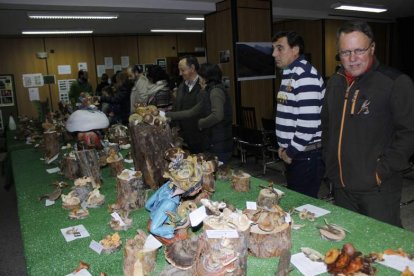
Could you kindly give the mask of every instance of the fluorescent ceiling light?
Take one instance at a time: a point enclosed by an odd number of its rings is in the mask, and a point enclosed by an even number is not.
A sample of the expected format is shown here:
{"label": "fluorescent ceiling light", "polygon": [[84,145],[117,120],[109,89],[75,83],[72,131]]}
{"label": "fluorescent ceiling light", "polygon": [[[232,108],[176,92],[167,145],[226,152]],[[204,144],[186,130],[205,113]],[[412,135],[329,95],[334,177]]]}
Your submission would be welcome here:
{"label": "fluorescent ceiling light", "polygon": [[186,17],[186,20],[199,21],[204,21],[204,17]]}
{"label": "fluorescent ceiling light", "polygon": [[374,5],[365,4],[357,5],[353,5],[340,3],[336,3],[331,6],[331,7],[335,9],[345,10],[358,11],[366,12],[379,13],[387,11],[387,10],[384,6]]}
{"label": "fluorescent ceiling light", "polygon": [[94,32],[91,30],[44,30],[42,31],[22,31],[22,34],[25,35],[33,35],[50,34],[90,34]]}
{"label": "fluorescent ceiling light", "polygon": [[118,14],[110,13],[105,13],[87,12],[67,13],[69,12],[63,13],[65,12],[28,12],[27,14],[30,19],[53,19],[57,20],[64,19],[79,19],[100,20],[118,19]]}
{"label": "fluorescent ceiling light", "polygon": [[173,33],[201,33],[204,31],[202,30],[197,30],[181,29],[151,29],[151,32],[156,32]]}

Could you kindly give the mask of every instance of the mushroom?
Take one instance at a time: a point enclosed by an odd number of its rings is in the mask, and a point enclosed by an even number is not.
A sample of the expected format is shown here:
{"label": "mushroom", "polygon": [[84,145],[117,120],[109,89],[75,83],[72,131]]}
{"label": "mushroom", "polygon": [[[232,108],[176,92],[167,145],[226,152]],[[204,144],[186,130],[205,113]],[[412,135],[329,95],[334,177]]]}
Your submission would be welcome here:
{"label": "mushroom", "polygon": [[72,132],[84,132],[99,129],[103,129],[109,127],[109,121],[107,117],[103,112],[95,110],[78,110],[71,114],[66,123],[66,127],[67,131]]}

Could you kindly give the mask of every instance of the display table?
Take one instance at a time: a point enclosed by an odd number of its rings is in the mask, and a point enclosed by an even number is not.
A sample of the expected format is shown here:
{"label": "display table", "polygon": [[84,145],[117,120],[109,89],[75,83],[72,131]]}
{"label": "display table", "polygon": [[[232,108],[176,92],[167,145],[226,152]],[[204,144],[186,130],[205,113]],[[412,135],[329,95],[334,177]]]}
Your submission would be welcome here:
{"label": "display table", "polygon": [[[45,207],[45,201],[38,201],[38,196],[50,192],[55,188],[49,185],[56,180],[65,180],[57,174],[48,174],[45,169],[57,166],[55,164],[47,165],[40,161],[41,153],[36,149],[26,149],[11,152],[11,158],[18,200],[18,209],[27,267],[28,275],[68,275],[82,261],[90,264],[90,271],[93,276],[103,272],[107,275],[123,275],[123,247],[119,252],[109,255],[99,255],[88,248],[91,240],[99,241],[107,235],[113,233],[108,224],[111,218],[106,206],[115,202],[116,195],[115,178],[109,176],[109,170],[104,168],[103,173],[104,182],[100,192],[106,196],[106,203],[99,209],[89,209],[90,216],[83,220],[68,220],[68,211],[61,208],[60,198],[53,206]],[[380,252],[388,248],[396,249],[401,247],[407,252],[414,252],[414,233],[372,219],[343,209],[326,202],[308,197],[280,187],[287,195],[280,202],[285,211],[308,203],[331,211],[331,213],[318,219],[314,222],[300,221],[297,214],[292,216],[295,222],[306,225],[298,230],[292,230],[293,247],[292,254],[299,252],[301,247],[310,247],[324,253],[332,247],[341,248],[343,243],[350,242],[360,251],[366,254],[373,251]],[[255,201],[260,189],[259,185],[268,185],[263,180],[252,178],[251,192],[239,193],[233,191],[228,182],[217,181],[213,200],[225,200],[233,204],[240,209],[245,209],[245,201]],[[339,224],[350,231],[344,241],[338,243],[322,240],[315,226],[324,224],[325,217],[329,222]],[[247,275],[274,275],[279,258],[261,259],[250,256],[248,260]],[[147,222],[149,215],[146,210],[142,209],[129,214],[133,221],[133,227],[126,231],[119,232],[124,246],[126,239],[134,237],[137,229],[146,229]],[[90,237],[76,240],[67,243],[61,233],[60,229],[73,226],[83,224],[90,233]],[[153,275],[158,275],[167,263],[164,258],[163,247],[158,251],[157,264]],[[398,271],[386,267],[379,264],[374,264],[378,269],[378,275],[401,275]],[[300,275],[299,271],[295,269],[290,275]],[[70,191],[66,188],[64,194]],[[131,167],[130,163],[125,167]]]}

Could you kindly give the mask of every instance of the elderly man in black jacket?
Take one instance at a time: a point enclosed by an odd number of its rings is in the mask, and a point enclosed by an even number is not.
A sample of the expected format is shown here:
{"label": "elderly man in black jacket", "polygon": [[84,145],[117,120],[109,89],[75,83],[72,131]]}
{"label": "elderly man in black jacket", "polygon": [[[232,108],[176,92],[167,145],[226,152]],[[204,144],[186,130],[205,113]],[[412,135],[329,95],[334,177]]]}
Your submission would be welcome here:
{"label": "elderly man in black jacket", "polygon": [[371,28],[364,22],[351,22],[344,23],[337,33],[337,41],[338,53],[343,67],[332,76],[328,83],[325,96],[325,100],[322,110],[322,137],[326,167],[326,176],[334,184],[334,195],[336,204],[343,207],[394,225],[401,226],[399,203],[401,199],[402,183],[402,172],[409,167],[408,161],[414,150],[414,86],[412,80],[407,76],[395,70],[380,64],[375,57],[375,42]]}

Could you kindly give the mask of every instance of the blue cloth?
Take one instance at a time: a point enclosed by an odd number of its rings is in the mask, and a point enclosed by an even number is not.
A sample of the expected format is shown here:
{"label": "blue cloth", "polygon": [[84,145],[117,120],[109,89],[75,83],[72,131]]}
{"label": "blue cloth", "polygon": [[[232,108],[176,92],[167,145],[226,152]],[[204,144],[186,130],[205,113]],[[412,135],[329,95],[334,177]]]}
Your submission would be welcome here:
{"label": "blue cloth", "polygon": [[286,164],[286,176],[288,187],[289,188],[295,191],[312,197],[317,198],[321,182],[323,177],[324,171],[324,164],[322,161],[322,155],[320,149],[310,151],[306,152],[302,152],[296,156],[298,157],[292,160],[292,164]]}
{"label": "blue cloth", "polygon": [[168,217],[165,211],[175,212],[180,202],[180,195],[173,196],[174,190],[169,187],[170,181],[169,181],[164,184],[150,197],[145,206],[145,207],[150,213],[150,217],[151,221],[149,230],[152,234],[169,239],[174,238],[174,227],[165,223],[168,222]]}

